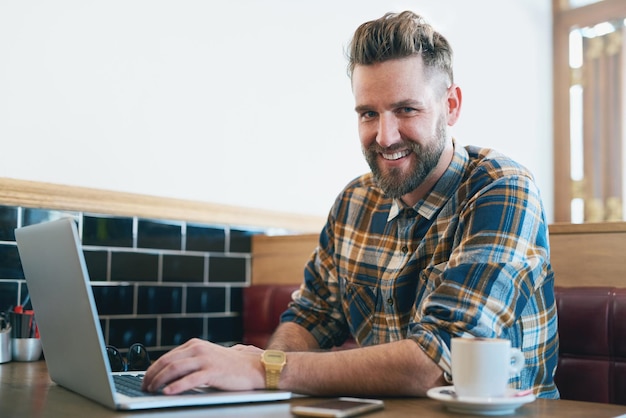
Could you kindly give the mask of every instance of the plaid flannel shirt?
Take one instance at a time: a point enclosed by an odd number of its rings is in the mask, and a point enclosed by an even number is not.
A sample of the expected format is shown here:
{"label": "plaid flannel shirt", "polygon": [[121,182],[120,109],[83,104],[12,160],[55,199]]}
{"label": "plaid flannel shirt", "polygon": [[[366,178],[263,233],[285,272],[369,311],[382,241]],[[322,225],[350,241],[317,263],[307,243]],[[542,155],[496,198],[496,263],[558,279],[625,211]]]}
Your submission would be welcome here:
{"label": "plaid flannel shirt", "polygon": [[305,268],[304,282],[282,319],[300,324],[311,332],[323,349],[339,345],[351,334],[360,346],[385,343],[410,338],[444,371],[450,373],[450,339],[457,336],[496,337],[508,339],[525,354],[526,366],[519,376],[511,378],[511,385],[520,389],[533,388],[539,397],[559,398],[553,379],[558,357],[557,315],[554,294],[553,272],[549,260],[548,228],[542,203],[532,176],[525,168],[495,151],[471,146],[461,147],[455,143],[455,152],[450,166],[428,195],[413,207],[407,207],[399,200],[388,198],[376,185],[370,172],[354,180],[338,196],[320,236],[319,244]]}

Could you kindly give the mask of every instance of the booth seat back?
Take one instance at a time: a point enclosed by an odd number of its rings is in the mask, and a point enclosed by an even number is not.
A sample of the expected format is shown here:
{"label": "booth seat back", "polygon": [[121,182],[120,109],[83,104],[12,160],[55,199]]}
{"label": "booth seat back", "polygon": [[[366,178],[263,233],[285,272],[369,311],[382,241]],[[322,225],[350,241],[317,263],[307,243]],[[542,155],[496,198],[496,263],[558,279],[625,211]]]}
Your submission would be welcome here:
{"label": "booth seat back", "polygon": [[256,346],[261,348],[265,348],[272,334],[280,322],[280,317],[287,307],[291,299],[292,293],[300,287],[298,285],[286,284],[278,285],[253,285],[243,289],[243,343]]}
{"label": "booth seat back", "polygon": [[620,404],[626,404],[626,289],[610,287],[556,287],[556,292],[560,341],[559,360],[555,380],[563,399]]}
{"label": "booth seat back", "polygon": [[[557,302],[560,344],[558,365],[555,380],[563,399],[608,403],[626,404],[626,289],[610,287],[556,287],[555,292]],[[276,285],[253,285],[244,289],[243,326],[243,342],[264,348],[273,332],[278,325],[280,316],[287,306],[294,291],[298,289],[298,285],[286,284]],[[348,342],[347,346],[354,346],[354,342]]]}

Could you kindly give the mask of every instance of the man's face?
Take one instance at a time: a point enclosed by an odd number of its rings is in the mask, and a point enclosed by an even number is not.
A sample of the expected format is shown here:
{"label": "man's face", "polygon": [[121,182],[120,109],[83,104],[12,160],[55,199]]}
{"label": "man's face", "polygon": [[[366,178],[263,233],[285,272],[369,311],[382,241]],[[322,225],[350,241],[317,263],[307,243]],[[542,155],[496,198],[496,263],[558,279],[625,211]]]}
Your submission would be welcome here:
{"label": "man's face", "polygon": [[424,74],[421,56],[391,60],[371,65],[356,65],[352,77],[352,83],[358,117],[359,134],[363,152],[377,182],[384,192],[391,197],[399,198],[414,190],[426,180],[438,164],[445,148],[450,142],[447,131],[449,107],[445,81],[438,77],[429,78]]}

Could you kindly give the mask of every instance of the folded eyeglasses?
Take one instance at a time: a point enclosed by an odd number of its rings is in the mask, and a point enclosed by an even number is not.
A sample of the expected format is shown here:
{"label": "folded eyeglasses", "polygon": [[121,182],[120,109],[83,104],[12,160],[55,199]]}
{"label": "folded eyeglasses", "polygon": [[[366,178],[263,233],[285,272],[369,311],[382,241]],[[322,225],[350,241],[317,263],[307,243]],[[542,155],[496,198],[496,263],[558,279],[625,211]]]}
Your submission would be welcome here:
{"label": "folded eyeglasses", "polygon": [[122,354],[116,347],[109,345],[105,346],[111,369],[113,372],[134,371],[145,371],[151,365],[149,354],[144,345],[140,343],[134,343],[129,349],[125,358]]}

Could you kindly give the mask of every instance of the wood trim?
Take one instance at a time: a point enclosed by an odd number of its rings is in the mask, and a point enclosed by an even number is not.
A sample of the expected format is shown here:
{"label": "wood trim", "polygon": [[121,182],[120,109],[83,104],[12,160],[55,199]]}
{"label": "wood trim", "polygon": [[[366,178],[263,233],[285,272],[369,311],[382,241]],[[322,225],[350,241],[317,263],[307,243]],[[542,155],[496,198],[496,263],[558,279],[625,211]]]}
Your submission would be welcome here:
{"label": "wood trim", "polygon": [[[553,28],[553,105],[554,109],[553,126],[554,139],[553,146],[554,214],[554,219],[558,222],[571,222],[571,212],[570,203],[572,199],[572,188],[570,160],[571,149],[570,145],[569,108],[569,99],[570,77],[568,54],[569,30],[558,24],[558,15],[555,10],[555,20]],[[560,0],[553,0],[553,9],[557,10],[561,7]]]}
{"label": "wood trim", "polygon": [[620,221],[618,222],[609,222],[587,223],[576,224],[564,223],[557,223],[550,225],[549,229],[551,237],[556,235],[575,234],[598,233],[622,233],[626,232],[626,222]]}
{"label": "wood trim", "polygon": [[319,231],[323,227],[325,219],[314,216],[285,213],[249,208],[162,197],[48,183],[5,178],[0,177],[0,204],[7,205],[107,214],[123,216],[137,216],[147,218],[177,220],[210,224],[285,229],[291,232],[308,232]]}
{"label": "wood trim", "polygon": [[626,17],[626,3],[622,0],[603,0],[603,1],[580,7],[557,11],[554,15],[555,25],[559,25],[568,29],[574,26],[582,27],[594,25],[600,22],[613,19],[617,17]]}

